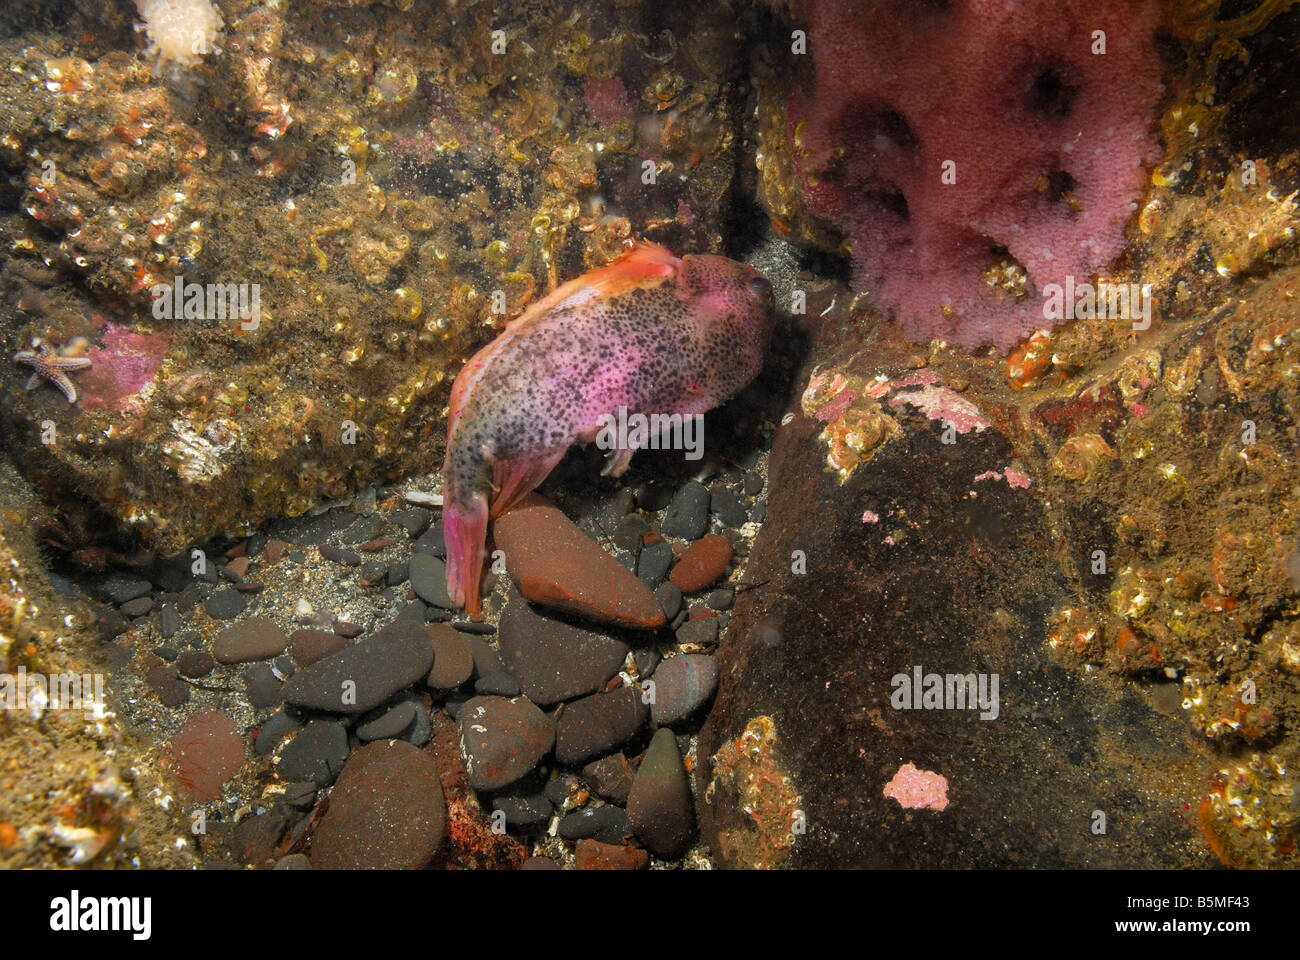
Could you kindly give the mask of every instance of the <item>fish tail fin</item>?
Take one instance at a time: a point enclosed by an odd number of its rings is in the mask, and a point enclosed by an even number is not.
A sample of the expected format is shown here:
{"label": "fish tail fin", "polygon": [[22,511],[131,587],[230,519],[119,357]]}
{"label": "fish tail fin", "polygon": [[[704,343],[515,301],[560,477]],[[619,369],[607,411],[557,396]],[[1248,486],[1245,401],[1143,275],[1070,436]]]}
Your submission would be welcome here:
{"label": "fish tail fin", "polygon": [[448,594],[452,602],[465,608],[468,614],[475,616],[481,613],[481,600],[480,593],[488,519],[488,504],[486,493],[476,492],[464,498],[449,497],[444,501],[443,522],[447,553],[446,567]]}

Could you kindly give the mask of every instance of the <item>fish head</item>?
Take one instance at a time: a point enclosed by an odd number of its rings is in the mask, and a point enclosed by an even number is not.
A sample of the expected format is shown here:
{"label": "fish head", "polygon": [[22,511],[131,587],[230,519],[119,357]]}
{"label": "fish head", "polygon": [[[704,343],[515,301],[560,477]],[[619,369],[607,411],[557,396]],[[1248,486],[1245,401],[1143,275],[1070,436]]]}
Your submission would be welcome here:
{"label": "fish head", "polygon": [[709,255],[684,255],[681,260],[677,281],[679,295],[690,306],[695,317],[703,325],[726,324],[763,350],[766,346],[771,332],[774,313],[774,299],[770,282],[759,272],[745,264],[721,256]]}

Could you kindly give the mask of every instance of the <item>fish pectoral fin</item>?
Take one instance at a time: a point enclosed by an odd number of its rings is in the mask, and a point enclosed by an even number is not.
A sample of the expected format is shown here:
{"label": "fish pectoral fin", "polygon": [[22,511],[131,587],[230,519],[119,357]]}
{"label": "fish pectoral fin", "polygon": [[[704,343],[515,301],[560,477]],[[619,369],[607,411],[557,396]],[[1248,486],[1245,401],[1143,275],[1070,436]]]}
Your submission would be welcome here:
{"label": "fish pectoral fin", "polygon": [[539,485],[545,479],[564,456],[566,448],[533,456],[494,462],[492,484],[494,492],[491,502],[491,516],[495,517],[506,511]]}

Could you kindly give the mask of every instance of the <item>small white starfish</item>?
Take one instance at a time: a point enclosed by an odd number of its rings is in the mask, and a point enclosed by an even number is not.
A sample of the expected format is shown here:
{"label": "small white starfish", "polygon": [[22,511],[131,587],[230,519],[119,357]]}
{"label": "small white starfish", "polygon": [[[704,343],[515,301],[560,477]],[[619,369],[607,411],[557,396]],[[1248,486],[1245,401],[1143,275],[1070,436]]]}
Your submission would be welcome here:
{"label": "small white starfish", "polygon": [[91,365],[91,359],[83,357],[65,357],[55,354],[47,343],[38,343],[38,350],[24,350],[14,354],[13,361],[32,367],[35,371],[27,383],[25,389],[32,390],[43,380],[48,381],[60,389],[70,403],[76,403],[77,392],[72,382],[64,371],[84,368]]}

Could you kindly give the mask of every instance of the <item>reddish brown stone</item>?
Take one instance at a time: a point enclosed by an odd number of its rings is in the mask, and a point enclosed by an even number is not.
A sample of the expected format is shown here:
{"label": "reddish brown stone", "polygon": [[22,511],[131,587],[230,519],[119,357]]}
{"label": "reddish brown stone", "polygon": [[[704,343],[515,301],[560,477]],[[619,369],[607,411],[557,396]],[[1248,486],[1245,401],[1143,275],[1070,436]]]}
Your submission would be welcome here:
{"label": "reddish brown stone", "polygon": [[176,778],[187,795],[196,800],[212,800],[220,797],[224,784],[238,769],[243,760],[244,744],[235,722],[224,712],[214,709],[197,712],[174,735],[171,742]]}
{"label": "reddish brown stone", "polygon": [[301,667],[309,666],[326,657],[341,650],[348,645],[345,639],[336,633],[312,629],[299,629],[290,636],[290,645],[294,659]]}
{"label": "reddish brown stone", "polygon": [[280,539],[269,539],[265,546],[265,554],[268,562],[274,564],[284,557],[292,548],[292,544]]}
{"label": "reddish brown stone", "polygon": [[525,597],[538,604],[558,609],[594,622],[636,629],[658,629],[666,620],[651,590],[613,559],[552,504],[532,494],[517,507],[497,519],[494,529],[495,545],[505,552],[507,570]]}
{"label": "reddish brown stone", "polygon": [[725,536],[711,534],[697,541],[687,548],[672,570],[669,576],[670,581],[685,593],[697,592],[711,586],[724,576],[732,555],[732,546]]}
{"label": "reddish brown stone", "polygon": [[347,762],[331,794],[328,809],[312,837],[311,864],[318,869],[417,869],[429,863],[446,836],[447,809],[435,765],[426,754],[403,740],[374,741],[358,749]]}
{"label": "reddish brown stone", "polygon": [[604,843],[593,839],[582,839],[576,844],[575,855],[577,870],[635,870],[648,868],[649,856],[646,851],[635,847]]}
{"label": "reddish brown stone", "polygon": [[242,578],[246,575],[250,562],[248,557],[244,555],[240,555],[231,559],[226,565],[226,570],[238,578]]}

